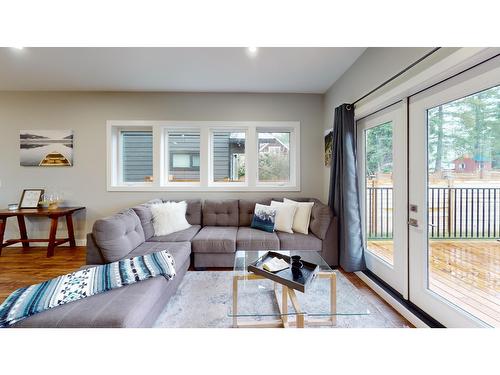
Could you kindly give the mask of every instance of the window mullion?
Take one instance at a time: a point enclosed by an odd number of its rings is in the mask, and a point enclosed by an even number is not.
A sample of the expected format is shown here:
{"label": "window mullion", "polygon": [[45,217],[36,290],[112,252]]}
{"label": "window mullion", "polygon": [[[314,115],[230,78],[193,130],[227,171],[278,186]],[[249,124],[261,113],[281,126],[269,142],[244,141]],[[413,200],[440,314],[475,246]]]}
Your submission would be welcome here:
{"label": "window mullion", "polygon": [[200,184],[202,187],[206,187],[209,185],[209,181],[210,175],[209,177],[210,154],[210,129],[207,127],[201,127],[200,130]]}
{"label": "window mullion", "polygon": [[257,183],[257,172],[258,156],[258,152],[257,147],[258,147],[256,126],[250,126],[247,130],[247,140],[248,144],[245,150],[246,167],[246,171],[247,181],[249,187],[255,187]]}
{"label": "window mullion", "polygon": [[163,184],[163,167],[164,165],[162,156],[163,150],[163,135],[162,128],[158,125],[153,125],[152,129],[153,135],[153,186],[159,186]]}

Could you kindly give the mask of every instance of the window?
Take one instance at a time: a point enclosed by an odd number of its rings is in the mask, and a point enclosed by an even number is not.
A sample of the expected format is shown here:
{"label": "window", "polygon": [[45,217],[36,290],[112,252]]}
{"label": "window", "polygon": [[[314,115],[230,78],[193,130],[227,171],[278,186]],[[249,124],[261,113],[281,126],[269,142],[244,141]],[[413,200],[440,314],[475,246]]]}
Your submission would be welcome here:
{"label": "window", "polygon": [[152,166],[153,164],[152,131],[150,130],[122,130],[120,133],[120,165],[121,179],[123,183],[146,182],[152,182],[153,176]]}
{"label": "window", "polygon": [[246,136],[245,132],[235,131],[213,131],[212,136],[212,182],[231,182],[244,183],[246,174],[245,157],[245,144]]}
{"label": "window", "polygon": [[258,182],[285,184],[290,181],[290,159],[289,155],[290,147],[290,132],[258,132]]}
{"label": "window", "polygon": [[300,191],[300,122],[234,122],[196,121],[192,122],[156,121],[108,121],[107,128],[108,151],[107,162],[108,191],[273,191]]}
{"label": "window", "polygon": [[167,149],[168,151],[168,181],[173,182],[196,183],[200,181],[200,167],[199,163],[200,155],[200,132],[167,131],[168,143]]}

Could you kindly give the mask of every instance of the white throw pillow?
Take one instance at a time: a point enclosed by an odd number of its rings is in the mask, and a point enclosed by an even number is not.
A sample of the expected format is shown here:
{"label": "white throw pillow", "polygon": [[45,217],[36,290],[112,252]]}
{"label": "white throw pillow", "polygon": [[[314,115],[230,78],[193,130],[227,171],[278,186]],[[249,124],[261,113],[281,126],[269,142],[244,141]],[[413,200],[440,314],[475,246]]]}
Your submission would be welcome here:
{"label": "white throw pillow", "polygon": [[153,219],[153,224],[155,236],[164,236],[179,231],[187,229],[191,226],[186,219],[187,202],[183,201],[181,202],[170,202],[154,204],[150,206]]}
{"label": "white throw pillow", "polygon": [[276,217],[275,226],[275,230],[289,233],[293,233],[292,227],[294,221],[294,217],[297,210],[297,206],[283,203],[284,202],[271,201],[271,207],[275,207],[278,209]]}
{"label": "white throw pillow", "polygon": [[285,198],[283,203],[297,206],[297,211],[296,211],[292,228],[294,232],[302,233],[304,234],[308,234],[311,213],[314,202],[298,202]]}

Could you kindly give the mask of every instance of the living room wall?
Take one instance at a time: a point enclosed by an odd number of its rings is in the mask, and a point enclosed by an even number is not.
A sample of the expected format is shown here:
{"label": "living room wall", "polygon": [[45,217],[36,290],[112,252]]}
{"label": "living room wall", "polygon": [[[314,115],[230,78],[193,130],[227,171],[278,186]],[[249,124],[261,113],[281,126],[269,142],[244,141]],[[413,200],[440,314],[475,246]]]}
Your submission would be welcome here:
{"label": "living room wall", "polygon": [[[0,207],[6,207],[8,203],[18,202],[23,188],[41,188],[62,191],[67,205],[82,205],[87,207],[86,212],[76,214],[75,229],[78,243],[82,244],[86,233],[90,231],[95,220],[156,197],[181,198],[253,198],[269,196],[308,197],[321,198],[323,193],[323,159],[322,144],[323,122],[323,95],[305,94],[186,93],[48,92],[0,92]],[[253,121],[301,121],[301,191],[283,194],[272,192],[107,192],[106,187],[106,120],[134,120]],[[19,161],[19,133],[20,129],[72,129],[74,133],[74,166],[59,168],[21,167]],[[30,236],[47,237],[48,220],[28,219],[27,225]],[[5,238],[18,237],[17,223],[14,219],[9,219]],[[65,225],[61,219],[60,227],[61,235],[65,235]]]}
{"label": "living room wall", "polygon": [[[352,103],[366,94],[396,74],[401,71],[433,49],[434,48],[410,48],[368,48],[342,76],[329,88],[324,97],[324,130],[333,129],[334,111],[336,107],[344,103]],[[454,52],[458,48],[441,48],[429,57],[368,98],[358,104],[362,104],[368,100],[373,99],[374,95],[380,94],[405,81]],[[323,167],[323,188],[322,201],[327,202],[329,189],[330,167]]]}

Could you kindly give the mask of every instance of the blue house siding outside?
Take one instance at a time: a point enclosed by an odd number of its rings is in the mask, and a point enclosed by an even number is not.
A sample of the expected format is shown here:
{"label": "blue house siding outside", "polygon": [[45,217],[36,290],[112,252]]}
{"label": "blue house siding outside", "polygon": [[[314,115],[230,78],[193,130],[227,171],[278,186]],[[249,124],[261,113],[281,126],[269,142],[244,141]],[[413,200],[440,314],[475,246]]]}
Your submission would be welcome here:
{"label": "blue house siding outside", "polygon": [[123,182],[142,182],[146,181],[148,177],[152,176],[153,172],[152,131],[121,131],[121,138],[122,170],[122,176]]}
{"label": "blue house siding outside", "polygon": [[[122,173],[123,182],[144,182],[153,175],[153,142],[152,131],[148,130],[141,131],[133,130],[129,131],[123,130],[121,135]],[[168,137],[169,167],[169,181],[200,181],[200,132],[169,132]],[[224,131],[216,131],[213,135],[213,157],[214,181],[238,180],[238,169],[244,163],[245,145],[245,138],[239,133]],[[272,137],[260,141],[268,145],[279,145],[278,141]]]}
{"label": "blue house siding outside", "polygon": [[200,181],[200,167],[199,163],[200,157],[200,134],[197,132],[169,132],[168,137],[169,163],[169,181]]}

